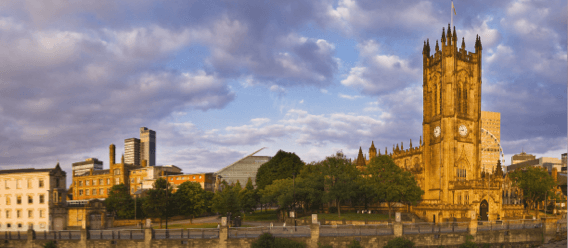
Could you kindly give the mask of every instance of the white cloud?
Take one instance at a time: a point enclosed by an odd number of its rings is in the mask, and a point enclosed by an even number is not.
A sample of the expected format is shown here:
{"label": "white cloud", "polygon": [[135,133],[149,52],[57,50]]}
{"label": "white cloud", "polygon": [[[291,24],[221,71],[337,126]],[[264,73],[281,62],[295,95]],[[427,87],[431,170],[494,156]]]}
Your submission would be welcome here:
{"label": "white cloud", "polygon": [[354,100],[358,98],[360,98],[363,96],[356,95],[352,96],[354,95],[348,95],[340,93],[338,94],[340,98],[348,99],[350,100]]}

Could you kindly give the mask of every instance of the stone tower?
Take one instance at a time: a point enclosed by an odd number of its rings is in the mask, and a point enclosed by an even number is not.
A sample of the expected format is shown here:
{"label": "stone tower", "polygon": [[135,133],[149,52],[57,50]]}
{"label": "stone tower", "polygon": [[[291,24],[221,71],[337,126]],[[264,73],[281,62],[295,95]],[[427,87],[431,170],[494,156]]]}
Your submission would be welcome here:
{"label": "stone tower", "polygon": [[481,108],[481,74],[482,48],[480,38],[476,37],[475,46],[475,52],[466,52],[465,43],[462,38],[461,49],[457,47],[458,41],[455,26],[453,32],[448,24],[447,37],[443,28],[441,39],[441,50],[436,40],[435,52],[431,55],[429,41],[424,41],[423,54],[423,111],[424,159],[424,199],[433,200],[439,200],[443,203],[450,202],[449,187],[450,181],[467,180],[474,180],[480,178],[480,150],[481,134],[480,130]]}
{"label": "stone tower", "polygon": [[374,144],[373,140],[371,146],[369,149],[369,160],[372,160],[372,158],[376,157],[377,153],[377,151],[374,145]]}

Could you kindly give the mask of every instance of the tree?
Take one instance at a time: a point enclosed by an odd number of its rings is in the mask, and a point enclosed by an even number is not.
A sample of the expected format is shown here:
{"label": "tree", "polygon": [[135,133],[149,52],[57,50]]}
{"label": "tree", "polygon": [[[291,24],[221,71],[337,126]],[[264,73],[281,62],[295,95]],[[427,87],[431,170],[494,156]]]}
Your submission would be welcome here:
{"label": "tree", "polygon": [[298,174],[301,170],[304,164],[298,156],[294,153],[290,153],[280,150],[279,150],[274,157],[264,164],[258,169],[256,177],[256,185],[258,189],[264,189],[268,185],[273,184],[271,183],[275,180],[288,178],[292,178],[294,173]]}
{"label": "tree", "polygon": [[382,155],[372,159],[367,167],[366,173],[368,173],[367,178],[376,191],[376,194],[379,201],[386,202],[389,210],[389,220],[391,217],[392,207],[396,203],[404,203],[414,205],[420,201],[424,192],[418,185],[411,173],[403,170],[395,164],[391,157],[386,155]]}
{"label": "tree", "polygon": [[[521,169],[518,169],[508,174],[514,186],[522,190],[522,197],[529,207],[534,207],[536,204],[545,200],[547,196],[553,196],[555,195],[553,190],[555,186],[554,179],[548,173],[547,168],[529,166]],[[534,208],[536,217],[538,217],[538,208]]]}
{"label": "tree", "polygon": [[256,192],[252,183],[252,179],[250,178],[249,177],[245,187],[239,193],[239,200],[241,207],[241,208],[245,213],[249,213],[254,211],[256,207],[257,203],[257,201]]}
{"label": "tree", "polygon": [[223,190],[217,191],[212,199],[212,210],[218,212],[222,216],[226,216],[230,212],[232,216],[236,216],[240,215],[240,209],[238,197],[238,193],[240,192],[240,188],[235,187],[235,185],[228,185],[224,180],[223,182],[224,186]]}
{"label": "tree", "polygon": [[108,196],[105,200],[105,204],[107,211],[111,212],[116,216],[121,219],[129,219],[134,217],[134,201],[129,192],[128,188],[123,184],[115,185],[111,188]]}
{"label": "tree", "polygon": [[327,202],[336,201],[338,212],[338,216],[341,216],[341,204],[345,201],[354,198],[358,189],[357,180],[360,174],[359,170],[340,152],[333,156],[329,157],[320,162],[324,178],[324,186],[325,190],[323,197]]}
{"label": "tree", "polygon": [[173,216],[175,213],[175,205],[173,201],[172,192],[172,187],[167,185],[170,184],[163,178],[159,178],[153,183],[153,188],[147,191],[147,195],[144,201],[142,206],[143,210],[147,216],[160,219],[160,227],[162,227],[162,219],[168,216]]}
{"label": "tree", "polygon": [[192,223],[192,219],[202,214],[206,211],[206,205],[205,192],[199,183],[186,181],[179,186],[176,192],[173,197],[178,209],[177,213],[186,216],[190,218],[190,223]]}

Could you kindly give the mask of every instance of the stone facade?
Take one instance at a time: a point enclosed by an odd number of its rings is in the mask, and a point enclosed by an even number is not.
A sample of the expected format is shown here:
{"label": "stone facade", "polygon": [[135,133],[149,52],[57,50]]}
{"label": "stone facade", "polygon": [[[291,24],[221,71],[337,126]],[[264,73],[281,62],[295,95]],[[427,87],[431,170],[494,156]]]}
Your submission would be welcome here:
{"label": "stone facade", "polygon": [[[469,218],[473,215],[485,220],[494,220],[503,216],[502,185],[503,180],[502,171],[492,171],[494,174],[482,173],[481,148],[482,126],[481,119],[482,51],[481,38],[477,37],[475,43],[475,52],[466,52],[463,38],[459,49],[456,31],[448,26],[447,35],[443,28],[440,46],[437,40],[434,54],[430,54],[430,41],[425,41],[423,52],[423,141],[421,136],[418,145],[413,147],[412,140],[406,150],[403,143],[394,145],[391,154],[385,147],[385,154],[390,155],[398,166],[412,173],[425,193],[422,202],[417,206],[411,208],[415,214],[429,221],[441,221],[451,219]],[[372,142],[369,152],[369,160],[363,157],[361,149],[355,164],[359,167],[366,165],[377,153]]]}

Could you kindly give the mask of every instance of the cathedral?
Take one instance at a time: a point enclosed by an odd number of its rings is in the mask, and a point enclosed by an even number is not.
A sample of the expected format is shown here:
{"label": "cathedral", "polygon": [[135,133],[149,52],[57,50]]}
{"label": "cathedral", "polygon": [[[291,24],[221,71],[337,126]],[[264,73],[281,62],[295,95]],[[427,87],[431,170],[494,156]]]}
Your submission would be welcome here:
{"label": "cathedral", "polygon": [[[502,191],[503,176],[500,165],[491,174],[483,172],[481,161],[481,126],[482,46],[480,36],[476,37],[474,52],[466,51],[464,38],[458,48],[457,32],[448,25],[447,33],[443,28],[440,43],[436,40],[435,49],[432,54],[429,41],[424,41],[423,54],[423,133],[417,145],[413,147],[411,139],[407,150],[402,143],[393,147],[390,154],[386,147],[384,153],[390,156],[399,167],[411,172],[425,193],[422,200],[418,205],[409,208],[411,212],[424,219],[432,222],[448,220],[476,218],[482,220],[495,220],[520,213],[522,205],[503,205],[503,195]],[[364,157],[361,148],[355,163],[359,169],[363,167],[378,153],[373,141],[369,150],[369,160]]]}

